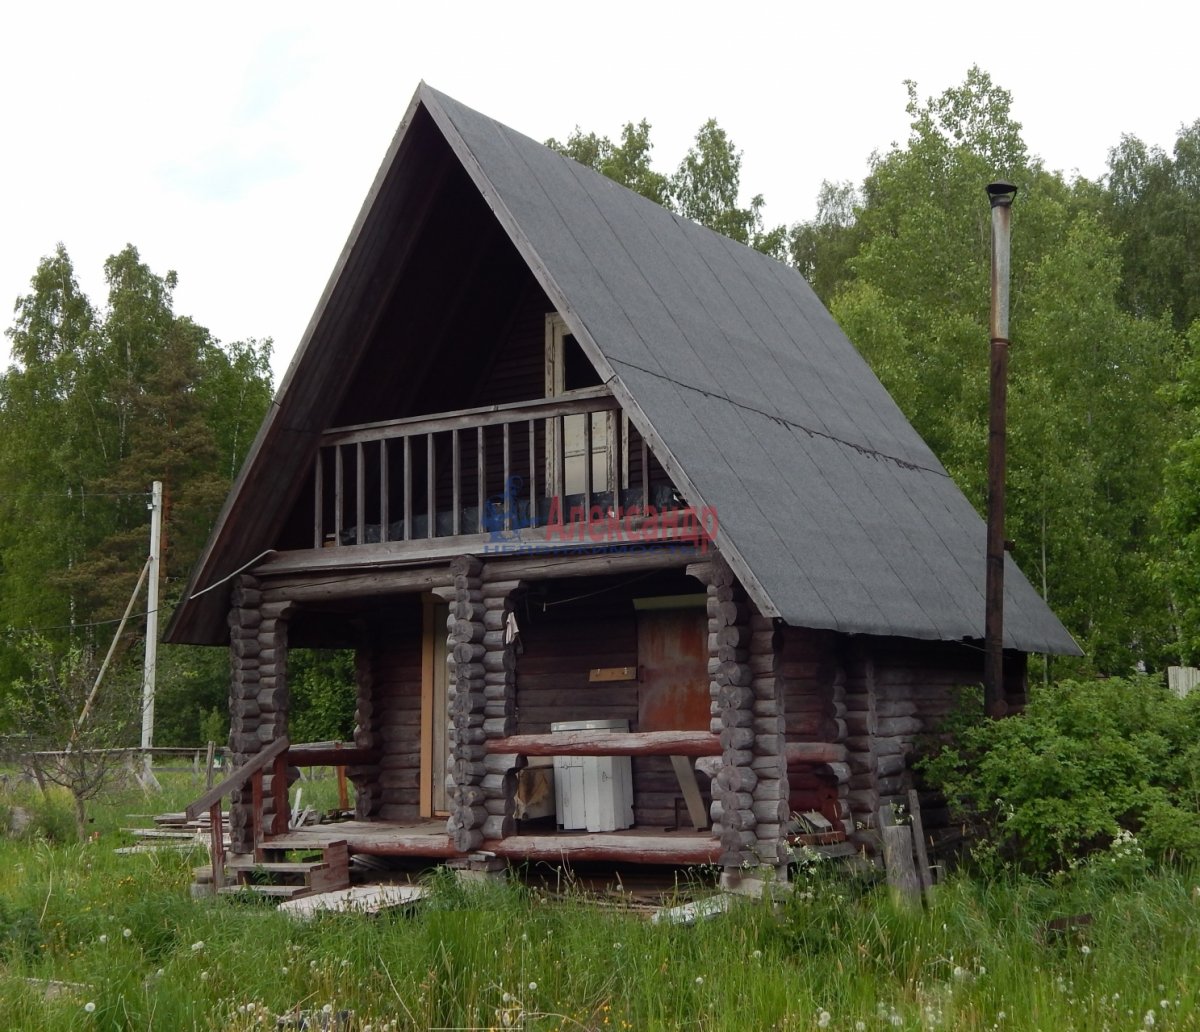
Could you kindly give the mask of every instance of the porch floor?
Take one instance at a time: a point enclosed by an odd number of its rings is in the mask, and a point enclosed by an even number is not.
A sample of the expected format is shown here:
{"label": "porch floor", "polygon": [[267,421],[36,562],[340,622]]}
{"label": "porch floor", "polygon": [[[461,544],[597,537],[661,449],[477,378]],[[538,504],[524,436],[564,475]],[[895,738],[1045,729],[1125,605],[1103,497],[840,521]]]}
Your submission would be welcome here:
{"label": "porch floor", "polygon": [[[610,832],[546,831],[484,841],[479,850],[512,860],[626,861],[636,863],[679,865],[711,863],[720,858],[721,846],[707,830],[668,830],[661,828],[639,827]],[[263,848],[275,850],[317,850],[332,842],[345,841],[350,852],[375,856],[445,858],[460,856],[447,835],[445,818],[413,822],[347,821],[307,826],[263,839]]]}
{"label": "porch floor", "polygon": [[[636,864],[691,865],[718,863],[722,844],[708,830],[674,829],[640,826],[623,830],[597,833],[540,829],[502,839],[485,840],[478,849],[512,861],[627,862]],[[462,855],[455,849],[446,832],[445,818],[399,822],[355,820],[308,826],[264,839],[263,846],[268,849],[317,850],[332,842],[345,841],[350,853],[389,857],[446,859]],[[837,834],[795,836],[796,843],[820,847],[841,844],[845,835]]]}

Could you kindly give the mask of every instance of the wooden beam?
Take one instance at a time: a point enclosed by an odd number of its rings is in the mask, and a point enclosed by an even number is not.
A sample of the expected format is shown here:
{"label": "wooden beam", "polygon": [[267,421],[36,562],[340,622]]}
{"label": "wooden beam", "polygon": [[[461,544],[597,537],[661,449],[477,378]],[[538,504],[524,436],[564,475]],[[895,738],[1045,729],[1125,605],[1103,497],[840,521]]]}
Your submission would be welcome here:
{"label": "wooden beam", "polygon": [[185,813],[187,820],[195,820],[231,791],[242,786],[255,773],[262,770],[290,747],[287,737],[280,737],[227,777],[187,807]]}
{"label": "wooden beam", "polygon": [[846,746],[837,743],[817,742],[788,742],[783,749],[789,767],[795,765],[846,762],[849,754]]}
{"label": "wooden beam", "polygon": [[722,851],[721,841],[707,837],[631,835],[611,834],[519,836],[496,840],[485,840],[480,848],[505,858],[569,863],[591,861],[623,861],[642,864],[691,865],[718,862]]}
{"label": "wooden beam", "polygon": [[704,756],[720,755],[722,751],[720,739],[708,732],[698,731],[618,732],[593,731],[573,731],[545,734],[527,734],[487,740],[484,744],[486,752],[500,754],[520,754],[528,756]]}
{"label": "wooden beam", "polygon": [[547,418],[601,411],[615,411],[619,406],[610,389],[603,385],[568,392],[551,399],[542,398],[447,411],[442,413],[338,427],[326,431],[322,436],[322,445],[346,444],[389,437],[415,436],[427,433],[495,425],[531,418]]}
{"label": "wooden beam", "polygon": [[340,748],[322,744],[310,745],[300,744],[289,747],[287,758],[289,763],[295,766],[360,766],[372,765],[378,762],[383,754],[380,748],[364,748],[349,746]]}

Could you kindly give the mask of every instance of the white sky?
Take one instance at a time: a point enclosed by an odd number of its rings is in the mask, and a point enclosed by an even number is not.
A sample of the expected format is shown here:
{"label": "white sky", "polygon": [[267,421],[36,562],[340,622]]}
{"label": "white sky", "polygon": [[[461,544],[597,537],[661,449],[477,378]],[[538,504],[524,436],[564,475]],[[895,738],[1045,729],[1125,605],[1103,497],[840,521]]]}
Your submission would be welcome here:
{"label": "white sky", "polygon": [[[821,179],[861,181],[869,154],[907,136],[903,79],[916,79],[924,97],[960,83],[975,62],[1012,93],[1029,148],[1051,167],[1095,178],[1123,131],[1169,149],[1180,125],[1200,118],[1196,54],[1200,9],[1184,3],[966,3],[627,3],[390,3],[92,3],[6,3],[0,17],[0,325],[11,324],[11,303],[27,290],[39,258],[65,243],[85,291],[103,304],[102,261],[131,241],[155,271],[177,270],[176,308],[226,340],[273,336],[277,384],[292,356],[390,138],[420,79],[534,138],[565,137],[575,125],[615,136],[625,120],[650,120],[657,168],[672,170],[704,120],[714,116],[744,153],[743,190],[765,193],[769,223],[811,218]],[[1009,13],[1004,33],[990,19],[999,8]],[[7,341],[0,341],[0,368],[8,364]]]}

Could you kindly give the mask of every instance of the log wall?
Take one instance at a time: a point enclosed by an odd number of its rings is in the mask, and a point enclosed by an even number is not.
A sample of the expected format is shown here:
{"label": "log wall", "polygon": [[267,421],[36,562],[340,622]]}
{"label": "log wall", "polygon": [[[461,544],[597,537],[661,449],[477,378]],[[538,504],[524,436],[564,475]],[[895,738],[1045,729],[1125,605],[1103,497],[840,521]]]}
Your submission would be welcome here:
{"label": "log wall", "polygon": [[[286,674],[287,641],[286,604],[264,602],[259,581],[251,575],[241,575],[234,582],[228,621],[230,628],[231,683],[229,699],[230,723],[229,745],[234,768],[240,767],[275,739],[287,733],[288,697]],[[254,848],[251,809],[251,787],[247,785],[231,794],[230,830],[231,850],[236,853],[249,853]],[[274,814],[272,775],[266,774],[263,787],[263,819],[267,827]]]}
{"label": "log wall", "polygon": [[418,818],[421,764],[422,643],[420,618],[412,617],[377,633],[373,644],[358,650],[356,669],[357,688],[355,745],[381,749],[379,764],[371,767],[352,767],[347,771],[356,788],[356,816],[362,819],[407,820]]}

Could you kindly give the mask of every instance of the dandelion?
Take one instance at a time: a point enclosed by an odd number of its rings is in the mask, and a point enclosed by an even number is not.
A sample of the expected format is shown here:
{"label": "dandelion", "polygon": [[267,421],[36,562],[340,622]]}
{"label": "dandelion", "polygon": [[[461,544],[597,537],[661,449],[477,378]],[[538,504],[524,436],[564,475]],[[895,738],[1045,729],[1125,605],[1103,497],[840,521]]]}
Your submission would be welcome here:
{"label": "dandelion", "polygon": [[817,1023],[818,1027],[823,1029],[829,1026],[831,1019],[831,1013],[825,1010],[821,1010],[818,1017]]}
{"label": "dandelion", "polygon": [[107,934],[101,934],[98,939],[99,943],[103,945],[107,943],[108,939]]}
{"label": "dandelion", "polygon": [[333,1009],[332,1004],[326,1003],[322,1008],[322,1013],[327,1015],[332,1013]]}
{"label": "dandelion", "polygon": [[502,994],[502,1002],[506,1004],[512,1002],[513,998],[511,994],[507,991]]}
{"label": "dandelion", "polygon": [[205,970],[200,973],[200,981],[208,981],[210,976],[209,971]]}
{"label": "dandelion", "polygon": [[1147,1029],[1154,1028],[1156,1021],[1156,1015],[1154,1010],[1150,1009],[1145,1013],[1143,1020],[1143,1027]]}
{"label": "dandelion", "polygon": [[194,953],[202,951],[206,945],[202,940],[194,942],[191,946],[191,951]]}
{"label": "dandelion", "polygon": [[92,1001],[88,1001],[84,1006],[84,1011],[89,1014],[93,1013],[96,1009],[96,1004]]}
{"label": "dandelion", "polygon": [[699,986],[703,984],[704,980],[703,976],[697,976],[695,979],[695,984]]}
{"label": "dandelion", "polygon": [[757,960],[761,959],[763,954],[761,950],[757,949],[752,952],[752,959]]}
{"label": "dandelion", "polygon": [[288,966],[286,965],[285,965],[281,967],[281,973],[283,974],[287,974],[289,970]]}
{"label": "dandelion", "polygon": [[528,989],[531,991],[536,991],[538,987],[537,981],[530,981],[528,984]]}
{"label": "dandelion", "polygon": [[1163,998],[1159,1002],[1160,1009],[1166,1010],[1170,1004],[1170,1000]]}
{"label": "dandelion", "polygon": [[967,973],[961,966],[956,966],[953,970],[953,977],[958,980],[965,978]]}
{"label": "dandelion", "polygon": [[866,1032],[867,1026],[865,1022],[861,1020],[855,1021],[855,1032]]}
{"label": "dandelion", "polygon": [[131,928],[125,928],[122,933],[122,934],[125,939],[129,939],[133,934]]}
{"label": "dandelion", "polygon": [[1080,950],[1081,954],[1085,955],[1089,955],[1091,951],[1089,946],[1086,944],[1080,945]]}

